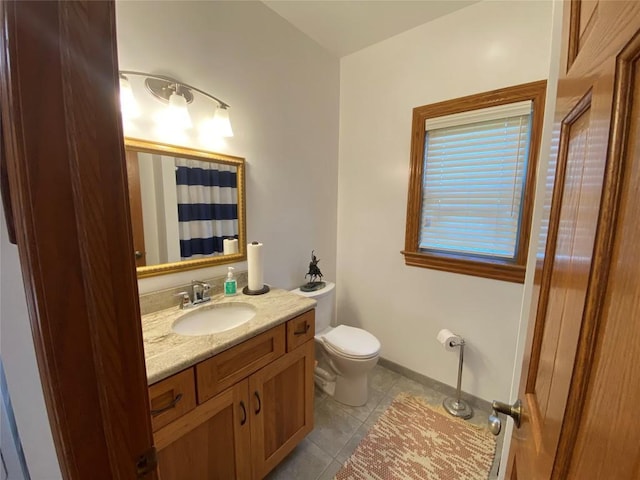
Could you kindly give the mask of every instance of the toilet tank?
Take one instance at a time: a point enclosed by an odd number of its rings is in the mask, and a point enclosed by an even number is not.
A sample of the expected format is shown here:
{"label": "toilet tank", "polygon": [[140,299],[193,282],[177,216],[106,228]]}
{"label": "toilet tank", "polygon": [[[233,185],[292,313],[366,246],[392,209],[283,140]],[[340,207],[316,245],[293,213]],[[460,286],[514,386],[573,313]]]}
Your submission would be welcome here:
{"label": "toilet tank", "polygon": [[302,292],[299,288],[291,291],[294,293],[311,298],[317,301],[315,317],[315,332],[317,333],[322,331],[331,325],[334,311],[334,293],[335,284],[331,282],[326,282],[325,288],[311,292]]}

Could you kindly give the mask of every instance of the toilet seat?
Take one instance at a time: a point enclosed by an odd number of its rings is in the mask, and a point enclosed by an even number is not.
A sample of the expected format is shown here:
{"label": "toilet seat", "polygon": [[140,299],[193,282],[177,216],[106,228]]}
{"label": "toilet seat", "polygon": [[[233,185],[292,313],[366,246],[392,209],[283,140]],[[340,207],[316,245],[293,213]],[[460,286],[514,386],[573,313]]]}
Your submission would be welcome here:
{"label": "toilet seat", "polygon": [[326,342],[324,342],[324,348],[335,356],[347,360],[360,361],[364,361],[369,360],[373,358],[378,358],[379,352],[374,354],[365,356],[357,356],[349,355],[343,352],[339,351]]}
{"label": "toilet seat", "polygon": [[367,359],[377,356],[381,346],[379,340],[372,334],[362,329],[344,325],[340,325],[325,333],[323,332],[320,336],[325,343],[325,345],[337,354],[347,358],[360,359]]}

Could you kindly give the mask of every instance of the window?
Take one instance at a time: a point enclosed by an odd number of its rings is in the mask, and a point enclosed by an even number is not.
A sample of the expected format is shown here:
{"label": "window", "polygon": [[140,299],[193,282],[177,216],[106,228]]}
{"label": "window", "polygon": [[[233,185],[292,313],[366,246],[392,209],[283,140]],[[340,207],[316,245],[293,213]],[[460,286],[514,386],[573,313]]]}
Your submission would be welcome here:
{"label": "window", "polygon": [[413,114],[412,150],[405,249],[405,264],[523,283],[529,238],[536,166],[542,124],[546,80],[415,108]]}

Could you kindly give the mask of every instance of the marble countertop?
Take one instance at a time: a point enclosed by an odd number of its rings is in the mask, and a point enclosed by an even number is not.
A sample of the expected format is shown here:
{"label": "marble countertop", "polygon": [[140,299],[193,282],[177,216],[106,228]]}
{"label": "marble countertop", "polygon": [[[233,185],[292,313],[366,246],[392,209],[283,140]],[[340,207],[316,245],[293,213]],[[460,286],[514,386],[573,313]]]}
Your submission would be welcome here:
{"label": "marble countertop", "polygon": [[[274,289],[263,295],[251,296],[240,293],[234,297],[214,296],[210,302],[184,310],[174,307],[142,316],[142,325],[147,377],[149,385],[157,382],[206,359],[286,321],[314,308],[316,304],[315,300],[294,294],[285,290]],[[171,329],[172,323],[182,315],[222,303],[245,303],[255,307],[256,315],[247,323],[227,331],[209,335],[185,336],[174,333]]]}

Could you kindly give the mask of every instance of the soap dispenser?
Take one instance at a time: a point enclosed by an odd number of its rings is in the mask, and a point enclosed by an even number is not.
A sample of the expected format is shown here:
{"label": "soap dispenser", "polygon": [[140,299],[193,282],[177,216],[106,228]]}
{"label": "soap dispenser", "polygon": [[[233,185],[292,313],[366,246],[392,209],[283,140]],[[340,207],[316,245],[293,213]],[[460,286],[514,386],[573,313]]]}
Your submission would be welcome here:
{"label": "soap dispenser", "polygon": [[236,280],[233,275],[234,267],[228,267],[227,277],[224,283],[224,292],[225,296],[233,296],[237,294],[237,284]]}

